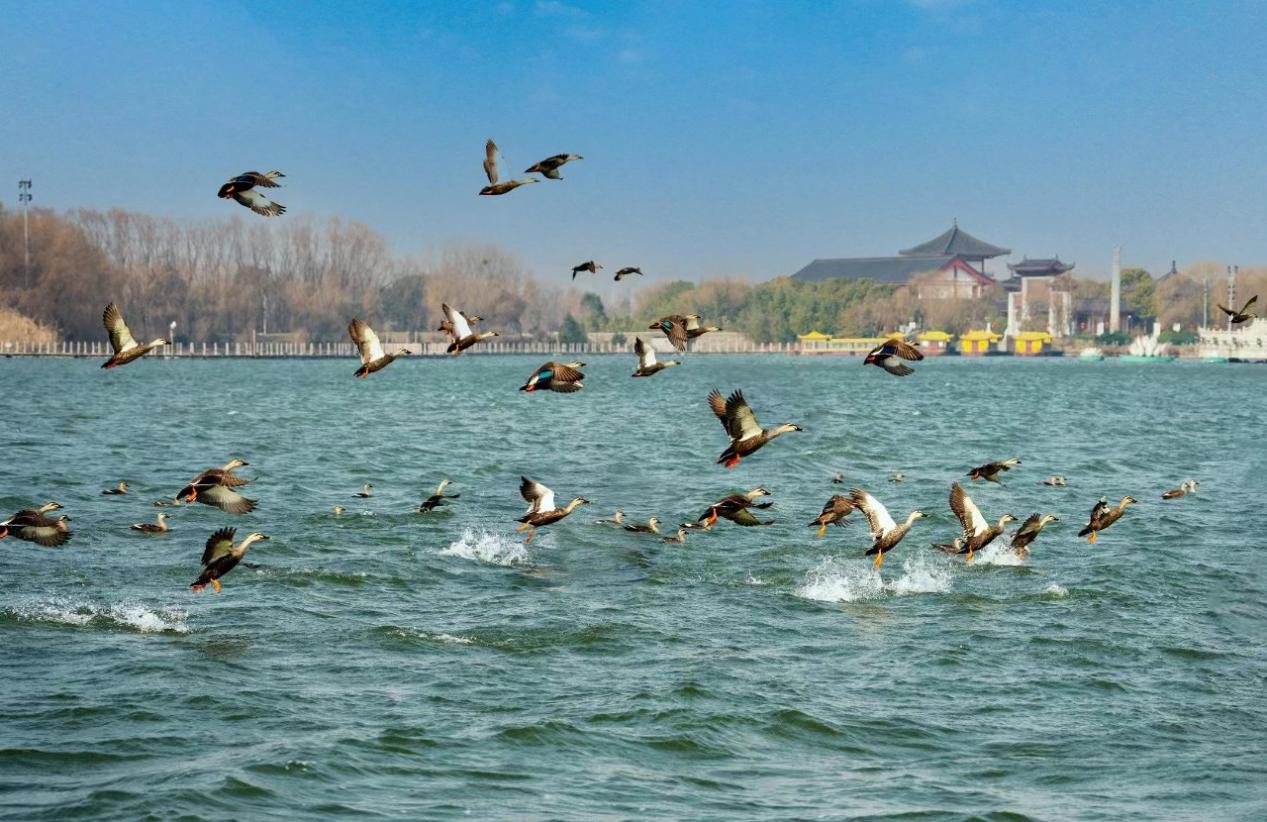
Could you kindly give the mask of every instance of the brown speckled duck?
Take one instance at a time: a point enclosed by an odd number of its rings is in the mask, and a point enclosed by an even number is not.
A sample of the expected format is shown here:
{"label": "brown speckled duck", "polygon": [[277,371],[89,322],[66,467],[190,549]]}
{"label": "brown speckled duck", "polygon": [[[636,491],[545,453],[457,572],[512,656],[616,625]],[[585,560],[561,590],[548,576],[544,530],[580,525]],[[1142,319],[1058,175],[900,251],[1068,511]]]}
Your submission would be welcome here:
{"label": "brown speckled duck", "polygon": [[579,369],[586,365],[582,360],[565,363],[550,361],[539,367],[519,390],[528,393],[546,390],[562,393],[572,393],[580,390],[584,387],[583,380],[585,376]]}
{"label": "brown speckled duck", "polygon": [[724,399],[719,391],[715,389],[708,395],[708,404],[721,423],[732,441],[716,462],[732,469],[743,457],[751,455],[769,442],[785,433],[805,430],[796,424],[786,423],[767,428],[762,428],[745,399],[741,390],[734,391],[728,399]]}
{"label": "brown speckled duck", "polygon": [[911,511],[904,523],[900,524],[895,522],[885,506],[871,495],[862,489],[855,488],[850,491],[852,503],[867,517],[873,542],[872,547],[866,552],[867,556],[875,556],[874,564],[878,569],[882,564],[886,553],[894,548],[910,530],[915,520],[926,515],[919,510]]}
{"label": "brown speckled duck", "polygon": [[530,543],[535,535],[537,529],[557,522],[568,516],[578,507],[583,504],[589,504],[590,500],[580,497],[575,498],[562,508],[556,507],[554,492],[542,484],[526,477],[521,477],[520,494],[530,505],[528,512],[515,521],[522,523],[516,530],[529,531],[524,544]]}
{"label": "brown speckled duck", "polygon": [[249,547],[256,542],[270,539],[267,535],[257,532],[250,533],[239,545],[234,545],[235,528],[222,528],[212,534],[207,541],[201,560],[203,570],[195,582],[191,584],[191,591],[200,592],[210,583],[218,594],[221,590],[220,579],[238,565]]}
{"label": "brown speckled duck", "polygon": [[68,527],[69,517],[63,515],[54,520],[45,515],[62,507],[58,502],[48,502],[36,509],[22,509],[4,521],[0,521],[0,539],[10,535],[18,539],[35,543],[44,547],[58,547],[70,540],[73,534]]}
{"label": "brown speckled duck", "polygon": [[758,487],[742,494],[728,495],[710,505],[694,524],[683,526],[710,530],[720,516],[738,525],[746,527],[760,526],[773,524],[774,520],[760,521],[751,513],[750,508],[767,509],[773,506],[772,502],[757,503],[757,500],[765,496],[770,496],[771,492],[764,488]]}
{"label": "brown speckled duck", "polygon": [[558,169],[565,164],[572,161],[584,159],[578,154],[556,154],[541,161],[526,169],[524,173],[539,173],[550,179],[559,180],[563,179],[559,173]]}
{"label": "brown speckled duck", "polygon": [[156,523],[143,523],[130,525],[130,529],[149,534],[161,533],[165,533],[170,530],[166,522],[168,515],[164,512],[159,511],[156,516]]}
{"label": "brown speckled duck", "polygon": [[964,553],[968,562],[972,562],[976,551],[980,551],[1004,532],[1006,524],[1017,519],[1010,514],[1003,515],[996,524],[992,525],[987,522],[974,502],[958,483],[953,483],[950,491],[949,502],[951,508],[961,525],[963,542],[959,553]]}
{"label": "brown speckled duck", "polygon": [[113,354],[101,367],[105,369],[110,369],[133,362],[153,350],[169,344],[168,340],[159,338],[143,345],[138,343],[126,325],[117,306],[112,302],[107,305],[103,313],[103,325],[108,334]]}
{"label": "brown speckled duck", "polygon": [[897,337],[888,340],[871,350],[864,360],[863,365],[875,365],[896,376],[907,376],[915,370],[903,364],[902,360],[913,361],[921,361],[924,357],[922,353],[903,338]]}
{"label": "brown speckled duck", "polygon": [[499,336],[497,331],[488,331],[477,333],[473,332],[463,312],[456,310],[447,304],[442,304],[442,311],[451,330],[453,341],[447,348],[448,354],[458,355],[463,351],[484,340]]}
{"label": "brown speckled duck", "polygon": [[400,357],[409,355],[409,350],[402,348],[391,354],[386,353],[377,335],[369,325],[357,317],[348,324],[348,332],[353,344],[357,347],[362,365],[353,373],[356,378],[363,378],[384,368]]}
{"label": "brown speckled duck", "polygon": [[418,513],[427,513],[439,507],[447,505],[446,500],[460,498],[461,494],[444,494],[445,489],[452,483],[448,478],[442,480],[433,493],[420,503]]}
{"label": "brown speckled duck", "polygon": [[101,495],[126,495],[128,492],[128,487],[126,481],[120,481],[115,487],[101,491]]}
{"label": "brown speckled duck", "polygon": [[835,524],[839,526],[849,525],[848,515],[854,511],[856,507],[850,498],[844,495],[833,495],[823,507],[821,512],[816,519],[809,523],[809,527],[818,527],[817,537],[821,538],[825,535],[828,525]]}
{"label": "brown speckled duck", "polygon": [[1137,502],[1134,498],[1128,495],[1124,497],[1116,507],[1108,505],[1107,501],[1104,497],[1094,506],[1089,517],[1088,524],[1079,532],[1078,536],[1086,536],[1089,544],[1097,541],[1097,533],[1109,527],[1123,516],[1128,506]]}
{"label": "brown speckled duck", "polygon": [[596,274],[598,270],[603,269],[602,265],[591,259],[575,266],[571,269],[572,273],[572,279],[575,280],[578,273],[586,272]]}
{"label": "brown speckled duck", "polygon": [[1017,458],[1011,458],[1002,461],[990,462],[974,468],[969,471],[967,475],[973,480],[983,479],[990,482],[999,483],[998,475],[1009,470],[1013,467],[1021,464],[1021,460]]}
{"label": "brown speckled duck", "polygon": [[1043,515],[1036,513],[1028,517],[1012,537],[1011,547],[1022,558],[1027,557],[1030,553],[1029,545],[1036,539],[1044,527],[1049,523],[1059,521],[1057,517],[1049,514]]}
{"label": "brown speckled duck", "polygon": [[248,484],[249,480],[234,475],[231,471],[250,464],[235,458],[221,468],[210,468],[203,471],[192,480],[176,495],[176,499],[191,503],[196,502],[212,506],[229,513],[245,515],[256,508],[257,502],[238,493],[232,489]]}
{"label": "brown speckled duck", "polygon": [[639,337],[635,337],[635,352],[638,356],[639,364],[632,377],[649,377],[667,368],[679,365],[679,361],[673,360],[658,362],[653,348]]}

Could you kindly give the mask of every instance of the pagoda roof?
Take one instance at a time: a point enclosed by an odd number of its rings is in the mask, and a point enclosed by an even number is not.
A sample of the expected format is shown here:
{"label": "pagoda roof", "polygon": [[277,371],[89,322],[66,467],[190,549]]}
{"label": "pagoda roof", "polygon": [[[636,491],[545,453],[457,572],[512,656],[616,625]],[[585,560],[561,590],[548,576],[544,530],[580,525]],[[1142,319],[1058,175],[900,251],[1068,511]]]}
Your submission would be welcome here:
{"label": "pagoda roof", "polygon": [[956,221],[948,230],[931,240],[898,252],[903,256],[930,256],[935,255],[960,256],[971,259],[980,258],[989,258],[1010,254],[1012,250],[993,245],[977,238],[960,229]]}
{"label": "pagoda roof", "polygon": [[816,259],[791,276],[795,279],[805,281],[814,281],[834,279],[860,280],[864,279],[883,284],[906,285],[914,274],[941,270],[955,261],[955,255],[926,256],[839,258]]}
{"label": "pagoda roof", "polygon": [[1026,258],[1017,263],[1009,263],[1008,267],[1016,276],[1057,276],[1073,269],[1075,264],[1061,262],[1058,257],[1048,258]]}

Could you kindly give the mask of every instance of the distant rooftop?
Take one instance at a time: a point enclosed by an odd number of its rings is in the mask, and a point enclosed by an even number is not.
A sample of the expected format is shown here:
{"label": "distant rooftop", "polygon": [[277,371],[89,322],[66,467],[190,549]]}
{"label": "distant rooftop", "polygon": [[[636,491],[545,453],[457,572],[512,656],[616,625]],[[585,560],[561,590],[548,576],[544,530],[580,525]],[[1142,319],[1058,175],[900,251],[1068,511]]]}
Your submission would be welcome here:
{"label": "distant rooftop", "polygon": [[1076,265],[1072,263],[1063,263],[1058,257],[1048,258],[1025,258],[1017,263],[1007,265],[1015,276],[1057,276],[1073,269]]}
{"label": "distant rooftop", "polygon": [[955,255],[919,256],[815,259],[792,276],[797,280],[814,281],[832,279],[844,279],[853,280],[866,279],[878,283],[897,285],[906,285],[914,274],[941,270],[955,259]]}
{"label": "distant rooftop", "polygon": [[987,259],[1010,254],[1012,250],[990,244],[976,238],[959,228],[956,220],[950,229],[933,239],[898,253],[903,256],[959,256],[969,259]]}

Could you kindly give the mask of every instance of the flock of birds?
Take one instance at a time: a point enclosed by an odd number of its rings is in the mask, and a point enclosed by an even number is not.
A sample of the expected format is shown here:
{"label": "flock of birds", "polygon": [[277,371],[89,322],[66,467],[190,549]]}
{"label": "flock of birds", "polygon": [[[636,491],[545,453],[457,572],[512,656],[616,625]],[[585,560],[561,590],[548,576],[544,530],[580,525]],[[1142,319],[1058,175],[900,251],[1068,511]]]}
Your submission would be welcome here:
{"label": "flock of birds", "polygon": [[[872,544],[866,553],[878,568],[925,513],[914,509],[899,523],[876,497],[861,488],[851,488],[848,495],[834,494],[811,523],[821,539],[830,525],[847,526],[855,509],[867,520]],[[708,405],[730,440],[716,462],[730,469],[782,435],[805,430],[791,421],[763,428],[741,390],[725,395],[715,389],[707,397]],[[682,523],[672,536],[660,535],[658,517],[631,523],[620,510],[598,524],[617,526],[629,532],[657,535],[665,543],[684,543],[689,530],[711,531],[720,518],[744,527],[773,525],[775,520],[761,520],[752,512],[772,507],[769,490],[759,487],[744,493],[727,495],[709,505],[695,521]],[[160,499],[152,504],[162,507],[199,503],[236,515],[250,514],[258,503],[236,490],[250,483],[233,472],[249,463],[234,458],[221,467],[202,470],[176,494],[174,500]],[[975,555],[1005,533],[1007,524],[1018,519],[1008,512],[991,524],[958,481],[950,485],[949,506],[962,528],[951,543],[934,543],[935,548],[973,560]],[[48,516],[63,507],[51,500],[38,508],[20,510],[0,523],[0,540],[10,536],[46,547],[60,547],[72,538],[68,515]],[[240,563],[251,545],[270,538],[256,531],[235,543],[236,528],[223,527],[205,541],[200,573],[190,588],[199,592],[209,585],[219,592],[222,578]],[[518,490],[530,509],[515,521],[530,543],[538,529],[559,523],[591,500],[578,496],[560,507],[554,491],[540,482],[523,476]],[[231,198],[260,215],[277,217],[287,210],[258,189],[278,187],[279,171],[242,173],[221,186],[218,197]],[[103,311],[103,324],[114,352],[102,367],[108,369],[131,363],[171,341],[161,337],[143,345],[134,338],[117,306],[112,302]],[[549,362],[534,371],[519,391],[573,393],[584,389],[584,362]],[[381,370],[409,351],[386,353],[376,333],[364,320],[353,318],[347,328],[362,361],[354,376],[362,379]],[[473,329],[483,318],[441,305],[444,319],[438,329],[451,339],[447,351],[455,356],[498,333]],[[919,349],[896,334],[871,350],[863,361],[898,377],[915,371],[905,363],[924,359]],[[721,328],[702,324],[701,314],[670,314],[649,325],[649,330],[661,332],[677,352],[686,352],[692,340]],[[1128,494],[1115,506],[1102,497],[1095,505],[1079,535],[1094,543],[1099,533],[1116,523],[1136,500]],[[1045,527],[1059,518],[1051,514],[1032,513],[1011,536],[1010,549],[1023,558]],[[487,141],[484,168],[490,182],[479,194],[499,196],[537,179],[529,178],[499,182],[496,143]],[[658,361],[651,345],[637,336],[634,349],[639,362],[632,377],[648,377],[679,364],[677,360]],[[969,480],[999,483],[999,477],[1020,464],[1019,458],[984,463],[968,471]],[[558,181],[562,165],[583,158],[574,154],[557,154],[526,170]],[[427,514],[461,496],[445,493],[451,481],[445,478],[419,506],[418,513]],[[130,528],[146,534],[168,533],[167,513],[159,512],[154,523],[137,523]],[[1161,495],[1169,501],[1195,493],[1199,483],[1192,479]],[[1238,324],[1253,319],[1254,296],[1237,312],[1218,306]],[[573,268],[573,279],[581,272],[595,273],[603,267],[592,260]],[[121,497],[129,492],[125,481],[101,494]],[[1045,486],[1066,486],[1067,478],[1057,475],[1042,481]],[[616,280],[642,272],[634,266],[617,271]],[[371,498],[374,487],[367,483],[355,497]],[[895,473],[890,481],[903,482],[903,474]],[[837,473],[832,483],[843,484],[843,476]]]}

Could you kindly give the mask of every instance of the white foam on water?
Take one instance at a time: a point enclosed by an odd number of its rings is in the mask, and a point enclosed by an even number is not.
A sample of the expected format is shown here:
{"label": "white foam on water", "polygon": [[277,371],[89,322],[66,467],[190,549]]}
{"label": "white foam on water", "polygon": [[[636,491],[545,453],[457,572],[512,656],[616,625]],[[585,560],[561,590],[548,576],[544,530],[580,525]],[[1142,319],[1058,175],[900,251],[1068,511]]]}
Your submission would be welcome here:
{"label": "white foam on water", "polygon": [[988,545],[982,550],[975,553],[973,564],[1004,566],[1019,566],[1024,564],[1024,559],[1000,537]]}
{"label": "white foam on water", "polygon": [[746,585],[759,586],[764,586],[769,584],[767,581],[759,577],[755,576],[749,571],[744,581]]}
{"label": "white foam on water", "polygon": [[475,643],[473,639],[465,637],[452,635],[444,633],[430,634],[430,638],[440,642],[451,644],[467,645]]}
{"label": "white foam on water", "polygon": [[440,556],[452,556],[492,565],[509,566],[529,564],[531,558],[526,546],[521,541],[488,531],[466,528],[460,537],[440,552]]}
{"label": "white foam on water", "polygon": [[1069,596],[1068,589],[1063,586],[1053,582],[1043,589],[1042,595],[1054,598],[1065,598]]}
{"label": "white foam on water", "polygon": [[124,603],[113,605],[79,604],[61,600],[56,600],[11,609],[11,613],[19,620],[75,626],[98,626],[132,630],[142,633],[158,633],[165,632],[188,633],[190,628],[184,623],[187,615],[184,610],[168,607],[153,608],[139,603]]}
{"label": "white foam on water", "polygon": [[946,567],[933,564],[923,557],[903,559],[901,574],[886,581],[880,569],[876,569],[869,559],[862,562],[855,560],[844,561],[831,558],[824,559],[817,567],[809,572],[802,584],[795,589],[794,594],[801,598],[830,602],[851,602],[875,599],[885,595],[902,596],[925,593],[944,593],[951,589],[951,573]]}

